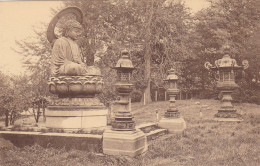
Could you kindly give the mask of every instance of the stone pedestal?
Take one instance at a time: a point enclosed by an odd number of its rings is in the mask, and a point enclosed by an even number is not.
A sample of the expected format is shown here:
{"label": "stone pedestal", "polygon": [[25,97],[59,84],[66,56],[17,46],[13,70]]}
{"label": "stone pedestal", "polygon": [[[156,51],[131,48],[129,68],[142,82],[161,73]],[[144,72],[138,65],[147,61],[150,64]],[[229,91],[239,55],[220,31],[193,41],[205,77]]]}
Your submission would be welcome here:
{"label": "stone pedestal", "polygon": [[96,96],[96,94],[101,93],[103,88],[103,77],[99,75],[99,71],[97,68],[96,71],[97,75],[68,76],[51,77],[48,84],[50,92],[59,96],[52,99],[49,105],[46,109],[45,115],[46,117],[46,128],[53,128],[75,130],[92,128],[105,127],[107,124],[107,117],[108,109],[100,101]]}
{"label": "stone pedestal", "polygon": [[46,109],[45,115],[46,117],[46,127],[48,128],[71,129],[85,129],[90,128],[105,127],[107,124],[107,117],[108,109],[101,103],[100,102],[98,98],[94,97],[95,98],[59,98],[53,99],[50,105]]}
{"label": "stone pedestal", "polygon": [[132,157],[134,157],[141,154],[145,152],[148,148],[146,135],[140,130],[139,129],[132,131],[117,131],[109,129],[107,129],[103,134],[103,152],[104,154],[113,155],[124,155]]}
{"label": "stone pedestal", "polygon": [[107,113],[108,111],[106,107],[96,106],[88,106],[90,107],[84,106],[49,106],[46,110],[46,127],[49,128],[71,129],[85,129],[90,128],[105,127],[107,124]]}
{"label": "stone pedestal", "polygon": [[229,121],[233,122],[238,121],[243,121],[242,116],[242,115],[238,113],[232,104],[232,95],[231,95],[234,89],[238,87],[238,85],[233,82],[229,83],[222,83],[218,82],[217,86],[221,91],[223,96],[221,100],[222,102],[222,104],[216,115],[215,113],[215,117],[214,119],[218,121]]}
{"label": "stone pedestal", "polygon": [[125,131],[134,130],[135,128],[135,122],[133,121],[133,117],[130,111],[129,112],[130,108],[129,100],[128,99],[127,104],[125,103],[123,104],[118,102],[118,101],[113,104],[113,111],[115,115],[115,119],[111,122],[113,123],[111,124],[113,129],[119,131]]}
{"label": "stone pedestal", "polygon": [[162,118],[159,122],[159,127],[167,129],[169,133],[179,133],[183,132],[186,128],[186,123],[183,118],[180,117],[180,113],[178,109],[175,104],[175,97],[178,91],[176,89],[175,91],[170,89],[168,89],[168,93],[170,93],[170,105],[166,112],[165,113],[164,118]]}
{"label": "stone pedestal", "polygon": [[159,127],[163,128],[168,129],[168,132],[171,133],[179,133],[183,132],[186,128],[186,123],[183,118],[162,118],[159,122]]}

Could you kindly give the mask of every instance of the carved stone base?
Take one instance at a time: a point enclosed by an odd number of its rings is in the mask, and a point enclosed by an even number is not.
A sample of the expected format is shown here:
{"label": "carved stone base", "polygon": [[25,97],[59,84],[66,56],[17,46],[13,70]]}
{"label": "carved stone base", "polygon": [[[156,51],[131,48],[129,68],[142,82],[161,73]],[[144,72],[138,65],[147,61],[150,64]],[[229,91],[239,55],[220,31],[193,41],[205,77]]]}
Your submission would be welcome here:
{"label": "carved stone base", "polygon": [[215,121],[224,122],[240,122],[245,121],[243,119],[237,118],[214,118]]}
{"label": "carved stone base", "polygon": [[133,157],[137,156],[147,151],[148,148],[146,135],[140,130],[138,129],[134,131],[116,131],[109,129],[107,129],[103,134],[103,152],[104,154],[113,155],[123,155]]}
{"label": "carved stone base", "polygon": [[167,118],[179,118],[180,117],[180,113],[177,111],[171,111],[167,110],[165,113],[164,117]]}
{"label": "carved stone base", "polygon": [[183,118],[162,118],[159,122],[159,127],[166,129],[168,129],[169,133],[179,133],[183,132],[186,128],[186,123]]}
{"label": "carved stone base", "polygon": [[111,125],[112,125],[113,130],[119,130],[117,131],[123,130],[127,131],[132,130],[134,130],[135,126],[135,125],[134,121],[130,120],[126,121],[128,120],[121,120],[123,121],[118,120],[114,120]]}
{"label": "carved stone base", "polygon": [[76,97],[78,98],[52,98],[51,102],[50,103],[51,106],[104,106],[104,104],[100,102],[100,101],[97,97],[89,98],[82,98]]}
{"label": "carved stone base", "polygon": [[92,128],[103,127],[107,125],[107,115],[108,111],[106,107],[102,106],[48,106],[45,113],[46,117],[46,127],[49,128],[71,129],[83,129]]}
{"label": "carved stone base", "polygon": [[218,113],[214,115],[215,118],[214,119],[218,121],[243,121],[242,116],[241,114],[237,113],[235,109],[232,107],[233,108],[229,107],[231,108],[220,108],[222,109],[218,110]]}

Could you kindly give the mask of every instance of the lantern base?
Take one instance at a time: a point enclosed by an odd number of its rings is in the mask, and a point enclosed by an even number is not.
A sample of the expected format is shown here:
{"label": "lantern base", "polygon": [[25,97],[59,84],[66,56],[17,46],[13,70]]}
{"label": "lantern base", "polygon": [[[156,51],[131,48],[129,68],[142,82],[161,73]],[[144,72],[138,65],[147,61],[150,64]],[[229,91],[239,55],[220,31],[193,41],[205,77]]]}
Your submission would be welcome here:
{"label": "lantern base", "polygon": [[242,116],[241,114],[237,113],[235,109],[233,108],[221,108],[222,109],[218,110],[218,113],[213,116],[216,118],[213,118],[217,121],[227,121],[234,122],[232,121],[236,122],[243,121]]}
{"label": "lantern base", "polygon": [[159,127],[163,128],[168,129],[168,132],[171,133],[179,133],[183,132],[186,128],[186,123],[183,118],[162,118],[159,122]]}
{"label": "lantern base", "polygon": [[124,131],[135,130],[135,124],[133,120],[132,122],[132,118],[128,120],[119,121],[121,120],[116,120],[112,121],[111,126],[112,126],[112,130],[116,130],[121,131],[126,130]]}
{"label": "lantern base", "polygon": [[164,117],[167,118],[180,118],[180,114],[178,110],[175,111],[167,110],[165,113]]}
{"label": "lantern base", "polygon": [[233,118],[214,118],[215,121],[224,122],[240,122],[245,121],[243,119]]}
{"label": "lantern base", "polygon": [[137,129],[133,131],[116,131],[109,129],[107,129],[103,134],[103,152],[104,154],[113,155],[123,155],[133,157],[137,156],[147,151],[148,148],[146,135],[139,129]]}

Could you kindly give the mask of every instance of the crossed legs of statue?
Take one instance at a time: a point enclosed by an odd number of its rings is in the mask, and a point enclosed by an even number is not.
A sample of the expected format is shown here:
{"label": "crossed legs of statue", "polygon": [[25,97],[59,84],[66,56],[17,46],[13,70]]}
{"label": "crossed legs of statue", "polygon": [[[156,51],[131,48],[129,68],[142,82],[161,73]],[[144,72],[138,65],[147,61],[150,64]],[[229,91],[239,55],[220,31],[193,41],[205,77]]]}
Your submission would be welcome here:
{"label": "crossed legs of statue", "polygon": [[80,64],[73,62],[66,62],[68,63],[64,63],[61,67],[60,65],[59,71],[60,75],[69,75],[73,76],[80,75],[101,75],[100,69],[93,66],[87,66],[84,64]]}

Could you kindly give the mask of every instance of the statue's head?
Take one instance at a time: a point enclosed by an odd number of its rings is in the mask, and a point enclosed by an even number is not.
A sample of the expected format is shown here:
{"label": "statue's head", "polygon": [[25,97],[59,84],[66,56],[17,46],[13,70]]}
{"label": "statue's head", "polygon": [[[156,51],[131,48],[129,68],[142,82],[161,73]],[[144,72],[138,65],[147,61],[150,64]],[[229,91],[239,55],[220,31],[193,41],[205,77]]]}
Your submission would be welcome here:
{"label": "statue's head", "polygon": [[81,35],[83,31],[83,27],[82,26],[78,21],[74,20],[67,20],[64,25],[62,34],[63,36],[71,38],[73,40],[79,39],[78,38],[80,34]]}
{"label": "statue's head", "polygon": [[59,38],[58,37],[54,32],[55,28],[57,24],[60,20],[60,19],[64,18],[64,16],[68,14],[72,14],[74,16],[75,20],[71,19],[66,21],[61,28],[63,37],[64,36],[69,35],[68,33],[72,28],[79,29],[77,30],[83,29],[81,24],[83,21],[83,13],[80,8],[76,7],[67,7],[56,14],[53,18],[49,24],[47,31],[47,38],[50,43],[54,43],[55,40]]}

